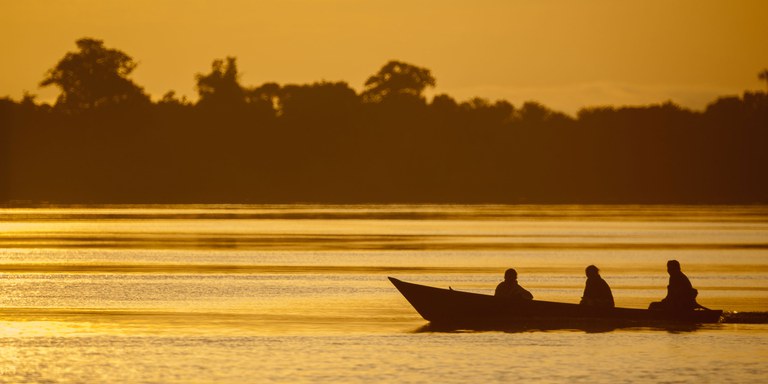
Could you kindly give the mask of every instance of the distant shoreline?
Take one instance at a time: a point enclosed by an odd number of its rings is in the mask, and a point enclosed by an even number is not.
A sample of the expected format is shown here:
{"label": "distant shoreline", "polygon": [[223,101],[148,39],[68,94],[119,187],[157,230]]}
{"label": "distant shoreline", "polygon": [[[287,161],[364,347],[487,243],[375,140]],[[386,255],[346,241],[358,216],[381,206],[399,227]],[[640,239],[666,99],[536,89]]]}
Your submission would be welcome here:
{"label": "distant shoreline", "polygon": [[[201,204],[206,203],[285,204],[289,203],[350,204],[764,204],[768,203],[768,92],[751,92],[715,100],[701,113],[669,103],[639,107],[596,107],[581,110],[575,118],[530,101],[518,107],[504,100],[493,102],[478,97],[462,103],[443,93],[428,102],[422,93],[436,83],[428,69],[392,60],[366,81],[366,90],[359,94],[343,81],[290,86],[267,83],[253,89],[239,85],[235,57],[214,61],[210,73],[196,76],[201,99],[194,105],[169,93],[158,102],[151,102],[143,89],[126,77],[137,63],[120,51],[105,48],[100,40],[80,39],[80,53],[69,53],[41,84],[59,86],[63,91],[55,106],[37,104],[31,95],[20,101],[0,98],[0,203],[22,202],[64,204]],[[120,65],[105,66],[111,58]]]}

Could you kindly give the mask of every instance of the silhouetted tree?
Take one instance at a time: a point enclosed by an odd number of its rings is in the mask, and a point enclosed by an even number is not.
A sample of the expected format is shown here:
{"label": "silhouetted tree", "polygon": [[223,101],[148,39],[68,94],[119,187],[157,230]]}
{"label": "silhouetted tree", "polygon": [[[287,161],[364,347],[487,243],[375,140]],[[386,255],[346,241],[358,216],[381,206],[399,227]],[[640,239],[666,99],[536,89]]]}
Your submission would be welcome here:
{"label": "silhouetted tree", "polygon": [[[428,104],[422,92],[436,83],[429,70],[393,60],[367,81],[364,94],[358,95],[346,82],[281,85],[270,83],[246,88],[239,84],[235,57],[214,61],[210,73],[195,76],[201,102],[194,106],[170,91],[154,104],[127,77],[136,64],[122,52],[104,48],[100,41],[85,39],[78,41],[80,51],[68,54],[43,83],[63,88],[56,108],[77,111],[94,108],[96,113],[60,115],[28,93],[19,101],[0,97],[0,203],[19,201],[66,203],[421,203],[768,203],[768,153],[768,93],[762,91],[718,99],[701,112],[684,109],[672,103],[632,107],[583,108],[576,119],[531,101],[517,107],[507,102],[476,98],[460,103],[449,95],[437,95]],[[124,105],[129,101],[142,101],[147,109],[101,108],[112,105]]]}
{"label": "silhouetted tree", "polygon": [[246,101],[244,88],[239,84],[239,76],[235,57],[227,57],[226,61],[219,59],[213,61],[210,74],[196,74],[197,89],[200,99],[198,104],[202,106],[212,106],[219,107],[226,106],[234,108],[243,106]]}
{"label": "silhouetted tree", "polygon": [[280,108],[280,102],[281,88],[279,84],[272,82],[265,83],[258,87],[247,89],[245,93],[246,102],[252,106],[257,106],[268,109],[271,115],[275,116],[281,113]]}
{"label": "silhouetted tree", "polygon": [[142,89],[132,81],[128,77],[137,65],[130,56],[119,50],[106,48],[101,40],[82,38],[75,43],[80,51],[67,53],[54,68],[50,69],[40,86],[56,86],[62,89],[56,103],[56,107],[67,112],[75,112],[109,105],[147,103],[149,99]]}
{"label": "silhouetted tree", "polygon": [[169,107],[188,107],[192,105],[189,101],[185,95],[179,98],[175,91],[167,91],[160,100],[156,101],[158,106]]}
{"label": "silhouetted tree", "polygon": [[445,94],[439,94],[432,99],[431,106],[436,109],[441,110],[454,110],[458,108],[458,104],[454,98],[449,95]]}
{"label": "silhouetted tree", "polygon": [[520,122],[530,124],[540,124],[548,122],[557,121],[561,122],[571,120],[571,118],[560,112],[554,111],[537,102],[529,101],[524,103],[522,107],[515,111],[516,117]]}
{"label": "silhouetted tree", "polygon": [[378,102],[395,95],[405,95],[417,97],[422,97],[422,92],[428,87],[435,87],[436,81],[429,69],[419,67],[399,61],[390,61],[381,68],[378,73],[370,77],[365,84],[365,89],[362,94],[364,101],[374,102]]}
{"label": "silhouetted tree", "polygon": [[309,85],[287,85],[282,88],[279,98],[279,108],[283,118],[290,119],[298,118],[310,123],[322,125],[327,129],[335,129],[334,125],[346,122],[348,118],[353,117],[359,104],[359,99],[355,91],[345,82],[322,82]]}
{"label": "silhouetted tree", "polygon": [[492,104],[487,99],[479,98],[474,98],[466,102],[462,103],[462,107],[476,115],[484,117],[484,121],[494,124],[502,124],[507,122],[514,117],[515,107],[510,103],[504,100],[499,100]]}
{"label": "silhouetted tree", "polygon": [[32,94],[28,92],[24,92],[22,99],[20,102],[20,106],[29,110],[35,110],[39,108],[38,104],[36,103],[37,95]]}

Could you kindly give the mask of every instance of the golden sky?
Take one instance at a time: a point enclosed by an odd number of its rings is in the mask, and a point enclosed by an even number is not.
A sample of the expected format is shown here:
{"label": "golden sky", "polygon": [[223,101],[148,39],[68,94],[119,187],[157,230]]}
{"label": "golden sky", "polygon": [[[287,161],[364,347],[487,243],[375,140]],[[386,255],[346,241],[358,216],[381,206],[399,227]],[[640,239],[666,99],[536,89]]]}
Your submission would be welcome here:
{"label": "golden sky", "polygon": [[447,93],[461,100],[477,96],[492,99],[506,99],[517,105],[531,99],[572,114],[583,106],[641,104],[670,100],[698,110],[718,96],[766,88],[757,78],[757,73],[768,66],[768,0],[269,0],[0,0],[0,53],[0,95],[19,99],[25,90],[51,101],[58,91],[36,87],[45,74],[82,36],[103,39],[108,47],[123,50],[140,63],[132,78],[156,99],[170,89],[194,99],[194,74],[209,71],[212,59],[237,56],[243,85],[253,86],[272,81],[282,84],[321,81],[345,81],[360,91],[365,79],[394,58],[431,69],[438,82],[434,93]]}

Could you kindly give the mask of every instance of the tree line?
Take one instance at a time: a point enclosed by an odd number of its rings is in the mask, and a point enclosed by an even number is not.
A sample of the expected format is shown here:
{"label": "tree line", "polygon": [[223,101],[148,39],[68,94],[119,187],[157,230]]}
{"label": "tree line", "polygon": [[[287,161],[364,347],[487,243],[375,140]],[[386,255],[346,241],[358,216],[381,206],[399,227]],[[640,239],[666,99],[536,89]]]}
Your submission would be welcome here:
{"label": "tree line", "polygon": [[[423,92],[437,84],[430,70],[396,60],[387,63],[367,80],[360,94],[344,82],[242,86],[235,57],[214,61],[209,72],[195,75],[198,100],[194,103],[169,92],[155,102],[129,76],[138,64],[123,51],[106,47],[102,41],[88,38],[77,40],[77,51],[67,53],[45,76],[39,85],[56,87],[61,91],[54,105],[39,103],[30,94],[18,101],[0,98],[0,204],[49,203],[75,204],[102,203],[651,203],[731,204],[768,203],[768,93],[759,91],[716,99],[700,112],[669,103],[637,107],[598,107],[582,109],[574,118],[531,101],[517,106],[503,100],[493,102],[479,98],[461,102],[444,93],[427,100]],[[759,77],[768,81],[765,70]]]}

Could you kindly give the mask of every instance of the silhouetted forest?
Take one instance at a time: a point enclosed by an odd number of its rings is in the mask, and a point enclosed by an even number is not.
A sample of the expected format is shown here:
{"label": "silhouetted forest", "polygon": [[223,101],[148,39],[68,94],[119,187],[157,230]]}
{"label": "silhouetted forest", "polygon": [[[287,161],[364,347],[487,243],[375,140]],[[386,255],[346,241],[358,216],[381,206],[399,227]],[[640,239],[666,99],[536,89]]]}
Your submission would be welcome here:
{"label": "silhouetted forest", "polygon": [[252,88],[239,83],[236,58],[214,61],[209,72],[195,75],[199,99],[194,104],[169,92],[155,103],[129,76],[137,63],[122,51],[105,47],[100,40],[78,39],[77,50],[66,54],[45,76],[39,85],[58,87],[62,92],[54,105],[39,103],[29,94],[21,100],[0,99],[0,203],[288,203],[293,202],[352,203],[768,203],[768,93],[755,91],[715,100],[702,111],[692,111],[670,103],[638,107],[602,107],[582,109],[574,118],[534,102],[516,106],[504,101],[492,102],[478,98],[462,102],[442,93],[428,101],[423,92],[437,83],[430,70],[392,60],[369,78],[360,94],[343,81],[299,85],[267,83]]}

